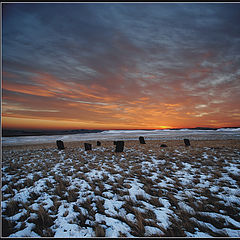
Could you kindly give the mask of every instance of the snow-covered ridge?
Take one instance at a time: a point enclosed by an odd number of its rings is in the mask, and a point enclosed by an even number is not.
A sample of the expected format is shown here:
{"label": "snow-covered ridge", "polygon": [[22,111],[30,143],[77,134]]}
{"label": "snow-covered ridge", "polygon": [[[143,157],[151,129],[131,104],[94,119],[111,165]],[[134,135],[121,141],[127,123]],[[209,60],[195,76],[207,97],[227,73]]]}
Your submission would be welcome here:
{"label": "snow-covered ridge", "polygon": [[65,142],[78,141],[96,141],[101,140],[105,141],[126,140],[138,140],[139,136],[144,136],[148,140],[178,140],[186,138],[190,138],[192,140],[207,140],[230,139],[240,139],[240,128],[234,129],[223,129],[216,130],[201,130],[189,129],[171,130],[167,129],[161,130],[110,130],[97,133],[74,134],[62,135],[36,136],[30,136],[8,137],[2,137],[2,142],[3,146],[16,145],[32,144],[43,143],[55,143],[57,139]]}
{"label": "snow-covered ridge", "polygon": [[163,130],[108,130],[101,132],[104,134],[123,134],[127,133],[125,134],[132,133],[140,133],[138,134],[143,133],[149,133],[154,132],[154,133],[162,131]]}
{"label": "snow-covered ridge", "polygon": [[147,133],[145,134],[154,133],[171,132],[187,131],[187,132],[191,131],[192,132],[206,132],[225,131],[240,131],[240,128],[220,128],[216,130],[210,129],[192,129],[184,128],[182,129],[164,129],[158,130],[160,129],[152,130],[107,130],[102,132],[102,134],[123,134],[136,133],[141,134]]}
{"label": "snow-covered ridge", "polygon": [[240,131],[240,128],[219,128],[221,129],[217,129],[216,131]]}

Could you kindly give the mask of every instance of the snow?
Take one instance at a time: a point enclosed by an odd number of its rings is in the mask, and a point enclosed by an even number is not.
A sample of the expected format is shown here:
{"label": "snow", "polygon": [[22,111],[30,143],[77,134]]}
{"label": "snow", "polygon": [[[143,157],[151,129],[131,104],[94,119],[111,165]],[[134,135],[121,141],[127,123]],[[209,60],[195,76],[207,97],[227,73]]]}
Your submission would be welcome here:
{"label": "snow", "polygon": [[131,187],[132,188],[128,189],[129,195],[133,201],[136,200],[136,195],[145,195],[145,193],[142,189],[143,184],[138,183],[137,180],[134,179],[134,180],[135,181],[130,183]]}
{"label": "snow", "polygon": [[29,193],[29,189],[25,188],[23,189],[22,189],[17,193],[15,195],[13,199],[16,201],[20,201],[26,203],[28,200],[30,191]]}
{"label": "snow", "polygon": [[145,236],[150,236],[156,234],[160,235],[160,236],[165,234],[158,228],[154,227],[146,226],[145,229]]}
{"label": "snow", "polygon": [[24,209],[22,211],[18,213],[11,217],[11,220],[16,221],[18,221],[21,216],[27,213],[27,211],[28,210]]}
{"label": "snow", "polygon": [[172,211],[168,209],[163,208],[165,209],[161,210],[159,210],[155,209],[154,212],[156,215],[158,221],[161,223],[158,225],[166,229],[168,228],[171,222],[169,220],[169,215],[172,214]]}
{"label": "snow", "polygon": [[191,207],[187,205],[187,204],[183,202],[179,202],[178,204],[180,208],[189,213],[193,215],[194,213],[195,215],[195,210]]}
{"label": "snow", "polygon": [[106,231],[106,237],[118,237],[120,232],[125,233],[127,233],[127,237],[133,237],[131,236],[133,235],[129,234],[130,230],[130,227],[125,223],[121,222],[121,221],[110,217],[106,217],[105,220],[107,228]]}
{"label": "snow", "polygon": [[124,202],[120,201],[118,201],[113,198],[114,199],[108,200],[110,199],[105,199],[104,208],[105,208],[105,212],[108,214],[113,215],[117,215],[118,213],[117,211],[121,208]]}
{"label": "snow", "polygon": [[93,232],[92,229],[93,228],[87,227],[83,228],[79,228],[79,226],[75,224],[69,224],[65,222],[63,222],[60,227],[56,229],[56,232],[54,237],[59,238],[78,238],[79,236],[86,237],[92,237]]}
{"label": "snow", "polygon": [[107,130],[109,131],[104,131],[101,133],[106,134],[122,134],[135,133],[140,134],[152,132],[158,132],[162,130]]}
{"label": "snow", "polygon": [[217,131],[230,131],[228,132],[235,131],[233,132],[238,131],[240,132],[240,128],[221,128],[216,130]]}
{"label": "snow", "polygon": [[188,238],[192,237],[195,238],[212,238],[212,236],[206,233],[201,232],[197,230],[198,231],[194,232],[194,234],[187,232],[186,233]]}
{"label": "snow", "polygon": [[13,238],[17,238],[26,237],[24,238],[30,237],[34,238],[35,237],[40,237],[39,235],[32,231],[32,229],[34,226],[34,224],[32,223],[27,223],[27,224],[26,228],[17,232],[13,234],[9,235],[9,237]]}
{"label": "snow", "polygon": [[[37,226],[31,220],[36,218],[41,205],[53,220],[53,224],[49,228],[55,238],[73,238],[96,237],[95,227],[100,226],[105,233],[106,237],[119,237],[123,235],[127,237],[137,237],[132,228],[132,224],[144,223],[144,237],[157,236],[165,236],[173,220],[189,215],[188,221],[194,224],[193,232],[186,228],[184,232],[187,237],[213,238],[212,232],[223,236],[240,237],[240,223],[235,215],[230,215],[230,209],[240,212],[240,191],[238,183],[231,175],[239,176],[240,152],[239,148],[218,150],[207,148],[198,148],[181,146],[164,149],[154,148],[148,149],[148,143],[144,146],[126,146],[124,153],[118,154],[114,153],[112,146],[104,146],[96,148],[89,152],[80,147],[76,149],[75,153],[68,150],[57,151],[55,148],[31,150],[13,150],[3,149],[2,185],[2,210],[4,219],[16,222],[15,231],[7,237],[42,237],[33,230]],[[137,139],[140,132],[150,143],[150,138],[184,137],[188,134],[198,134],[199,138],[206,135],[206,131],[181,130],[156,130],[152,131],[107,131],[93,135],[89,134],[83,138],[92,139],[103,136],[108,140],[116,137],[123,138],[125,133],[128,137]],[[43,141],[51,142],[56,140],[56,136],[44,136],[35,138],[23,137],[9,139],[5,138],[3,142],[6,145],[25,143],[31,140],[33,144]],[[20,208],[12,215],[8,215],[6,211],[8,204],[13,200],[20,202]],[[215,211],[204,211],[196,206],[209,207],[208,201],[212,197],[217,199]],[[229,138],[228,131],[214,131],[208,130],[210,137]],[[56,187],[61,179],[63,184],[68,180],[69,184],[65,186],[62,196],[55,193]],[[203,219],[223,219],[224,226],[221,230],[213,224]],[[69,190],[76,191],[77,197],[75,201],[68,201]],[[76,134],[60,137],[65,141],[84,136]],[[12,172],[8,170],[10,163],[20,164],[18,168]],[[33,179],[38,174],[40,178],[28,186],[24,183],[28,180]],[[232,135],[233,140],[238,138],[238,130],[233,130]],[[219,178],[213,175],[222,169]],[[31,193],[36,193],[36,199],[32,198]],[[159,206],[152,199],[159,199]],[[139,221],[136,213],[143,217]],[[102,203],[99,211],[98,200]],[[197,172],[199,181],[195,183]],[[43,168],[46,163],[48,164],[47,170]],[[218,204],[224,205],[218,209]],[[19,227],[25,222],[25,227]],[[53,184],[48,186],[47,181]],[[216,161],[209,165],[210,161]],[[21,162],[25,163],[21,168]],[[198,215],[204,218],[198,219]],[[12,191],[8,190],[11,185]]]}
{"label": "snow", "polygon": [[31,136],[9,137],[2,137],[2,142],[3,146],[13,145],[17,145],[37,143],[54,143],[58,140],[61,140],[65,142],[77,141],[98,140],[138,140],[140,135],[144,137],[146,141],[154,139],[162,139],[166,140],[175,139],[181,139],[191,137],[191,139],[203,139],[207,140],[214,139],[240,139],[240,128],[233,129],[222,128],[224,129],[212,130],[193,130],[189,129],[173,130],[167,130],[169,129],[161,130],[110,130],[97,133],[73,134],[68,135],[36,136]]}

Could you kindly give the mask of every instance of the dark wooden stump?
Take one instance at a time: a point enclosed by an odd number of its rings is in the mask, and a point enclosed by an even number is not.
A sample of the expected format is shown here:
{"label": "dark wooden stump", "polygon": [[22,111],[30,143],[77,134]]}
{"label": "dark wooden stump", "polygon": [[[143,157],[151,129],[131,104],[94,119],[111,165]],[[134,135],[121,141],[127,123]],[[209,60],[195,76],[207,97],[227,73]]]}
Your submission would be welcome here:
{"label": "dark wooden stump", "polygon": [[84,143],[85,151],[92,150],[92,144],[86,143]]}
{"label": "dark wooden stump", "polygon": [[123,152],[124,146],[124,141],[116,141],[116,147],[115,152]]}
{"label": "dark wooden stump", "polygon": [[101,146],[101,142],[99,141],[97,141],[97,146]]}
{"label": "dark wooden stump", "polygon": [[64,148],[65,150],[64,145],[63,141],[59,140],[57,140],[56,142],[58,149],[59,150],[63,150]]}
{"label": "dark wooden stump", "polygon": [[160,148],[161,147],[169,147],[165,144],[161,144]]}
{"label": "dark wooden stump", "polygon": [[114,141],[113,144],[116,145],[117,141]]}
{"label": "dark wooden stump", "polygon": [[140,144],[146,144],[143,136],[140,136],[139,138]]}
{"label": "dark wooden stump", "polygon": [[189,139],[184,139],[185,146],[190,146],[190,142]]}

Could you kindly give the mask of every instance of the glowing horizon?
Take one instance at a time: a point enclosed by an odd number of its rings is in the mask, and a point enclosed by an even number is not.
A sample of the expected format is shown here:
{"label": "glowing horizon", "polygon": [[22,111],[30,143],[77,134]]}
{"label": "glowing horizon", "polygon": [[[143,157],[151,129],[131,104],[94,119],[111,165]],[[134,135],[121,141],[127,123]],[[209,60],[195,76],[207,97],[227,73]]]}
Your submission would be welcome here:
{"label": "glowing horizon", "polygon": [[47,3],[3,3],[3,15],[2,94],[2,128],[57,129],[154,129],[208,127],[215,128],[240,126],[240,46],[240,34],[236,23],[239,19],[240,4],[220,4],[148,3],[95,4]]}

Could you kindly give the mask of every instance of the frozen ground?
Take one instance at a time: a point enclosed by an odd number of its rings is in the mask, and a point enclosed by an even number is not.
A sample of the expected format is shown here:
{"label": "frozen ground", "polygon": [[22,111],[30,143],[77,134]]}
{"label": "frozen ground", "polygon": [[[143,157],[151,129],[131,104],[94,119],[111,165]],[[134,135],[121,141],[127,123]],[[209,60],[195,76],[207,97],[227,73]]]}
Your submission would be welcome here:
{"label": "frozen ground", "polygon": [[34,136],[12,137],[2,137],[2,143],[4,146],[15,145],[19,145],[37,143],[54,143],[58,140],[62,140],[65,142],[79,141],[96,140],[137,140],[140,135],[144,137],[149,140],[173,140],[187,138],[201,140],[209,140],[232,139],[240,139],[240,128],[230,129],[208,130],[189,130],[185,129],[179,130],[121,130],[113,130],[105,131],[98,133],[73,134],[69,135],[64,135],[42,136]]}
{"label": "frozen ground", "polygon": [[[240,142],[236,133],[232,140],[227,140],[229,135],[221,133],[225,140],[191,140],[191,147],[185,147],[182,140],[150,140],[150,136],[146,135],[146,144],[140,144],[135,140],[129,140],[125,142],[124,153],[115,153],[112,141],[102,141],[102,146],[97,147],[94,139],[88,142],[93,144],[93,151],[84,151],[83,142],[65,142],[66,150],[58,151],[55,146],[55,138],[51,139],[54,143],[28,146],[4,146],[2,157],[2,209],[3,231],[4,236],[13,237],[93,237],[97,236],[116,237],[166,236],[199,237],[240,237],[240,179]],[[168,144],[167,148],[159,148],[162,143]],[[110,135],[116,140],[116,135]],[[184,137],[193,135],[181,135]],[[17,139],[15,143],[20,144]]]}

